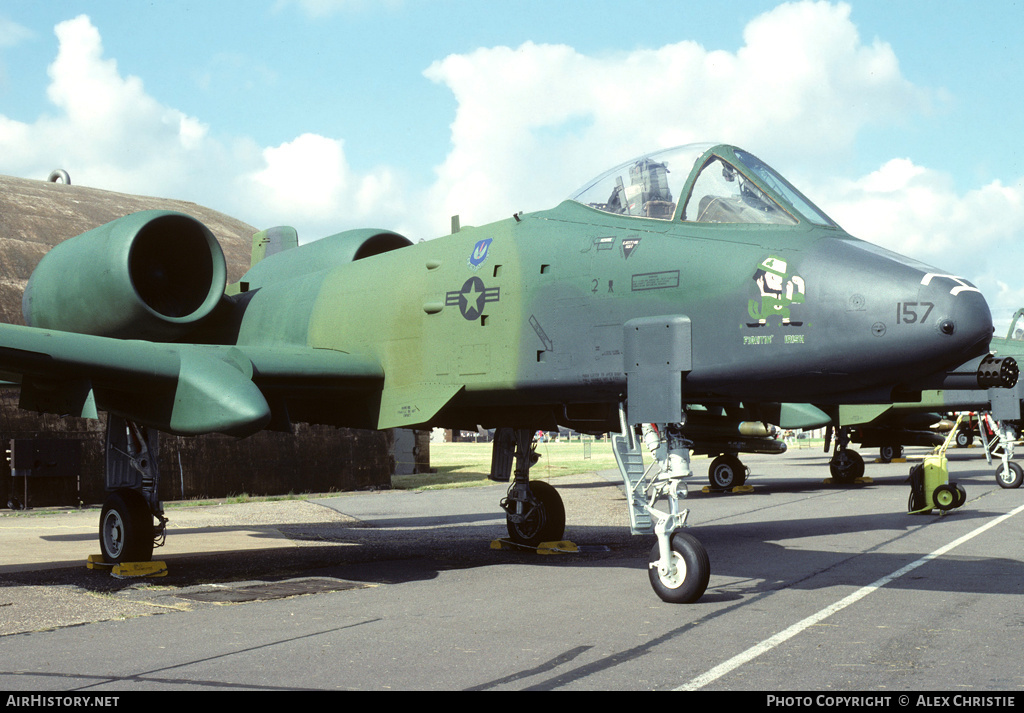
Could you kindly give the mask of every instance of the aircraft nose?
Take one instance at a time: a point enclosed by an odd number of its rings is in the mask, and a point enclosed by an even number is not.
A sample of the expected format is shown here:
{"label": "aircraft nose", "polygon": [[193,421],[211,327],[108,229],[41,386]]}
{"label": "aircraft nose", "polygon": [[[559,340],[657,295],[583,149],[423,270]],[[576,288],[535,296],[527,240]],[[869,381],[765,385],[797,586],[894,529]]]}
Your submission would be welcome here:
{"label": "aircraft nose", "polygon": [[[987,353],[993,329],[991,312],[986,300],[978,289],[959,277],[927,272],[921,279],[921,284],[917,301],[921,309],[916,309],[912,302],[907,301],[902,304],[897,320],[913,319],[912,315],[916,310],[921,317],[929,305],[934,305],[934,322],[932,326],[936,335],[937,348],[964,356],[962,360]],[[929,320],[922,320],[922,326],[927,328]]]}
{"label": "aircraft nose", "polygon": [[[820,288],[821,303],[831,309],[831,343],[842,355],[829,357],[837,374],[843,368],[850,377],[850,382],[865,385],[870,382],[911,383],[933,374],[943,373],[987,352],[992,333],[992,319],[988,304],[978,289],[965,280],[862,241],[852,240],[826,241],[819,243],[818,261],[808,261],[806,271]],[[815,321],[820,325],[829,318],[822,316]],[[809,286],[808,303],[814,299]]]}

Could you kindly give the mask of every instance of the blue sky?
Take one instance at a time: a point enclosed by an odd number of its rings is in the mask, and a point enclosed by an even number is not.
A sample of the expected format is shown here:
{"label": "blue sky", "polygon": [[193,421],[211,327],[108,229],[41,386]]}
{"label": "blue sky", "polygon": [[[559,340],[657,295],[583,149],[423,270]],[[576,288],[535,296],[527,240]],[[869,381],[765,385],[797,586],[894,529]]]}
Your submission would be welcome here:
{"label": "blue sky", "polygon": [[741,145],[775,166],[852,233],[969,278],[983,288],[1000,325],[1024,302],[1024,290],[1014,268],[1024,257],[1024,165],[1021,133],[1024,2],[727,2],[570,1],[348,0],[63,1],[0,4],[0,173],[42,179],[55,167],[65,168],[77,184],[193,200],[257,225],[294,224],[304,241],[346,228],[370,225],[398,229],[416,240],[445,233],[451,213],[472,225],[553,205],[596,173],[643,151],[691,141],[720,140]]}

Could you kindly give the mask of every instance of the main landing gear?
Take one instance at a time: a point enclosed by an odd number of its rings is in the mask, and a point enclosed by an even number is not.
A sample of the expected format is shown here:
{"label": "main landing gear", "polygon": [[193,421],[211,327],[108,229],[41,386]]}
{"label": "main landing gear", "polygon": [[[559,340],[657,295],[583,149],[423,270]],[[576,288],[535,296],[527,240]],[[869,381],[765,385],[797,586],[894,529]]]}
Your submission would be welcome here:
{"label": "main landing gear", "polygon": [[833,480],[842,484],[851,484],[858,478],[864,477],[865,467],[863,458],[857,451],[849,449],[849,433],[847,428],[834,429],[828,426],[825,442],[825,451],[827,452],[831,444],[833,430],[835,431],[836,443],[833,456],[829,463],[830,471]]}
{"label": "main landing gear", "polygon": [[[687,496],[686,486],[675,471],[657,472],[657,463],[645,472],[642,454],[635,434],[623,424],[623,434],[611,437],[630,503],[630,521],[633,534],[653,534],[657,537],[649,558],[649,577],[652,588],[662,600],[672,603],[688,603],[697,601],[707,588],[710,574],[708,554],[699,540],[683,530],[688,511],[680,509],[679,502]],[[506,483],[513,474],[512,465],[515,460],[514,480],[500,506],[505,510],[509,538],[517,544],[534,547],[543,542],[560,540],[564,534],[565,512],[562,500],[554,488],[547,483],[529,480],[529,468],[539,459],[533,448],[532,429],[497,428],[494,434],[490,480]],[[653,507],[662,497],[668,500],[668,512]]]}
{"label": "main landing gear", "polygon": [[163,515],[162,503],[159,498],[158,432],[110,414],[108,418],[105,449],[106,489],[110,493],[102,508],[99,526],[99,542],[103,559],[108,564],[150,561],[154,547],[163,544],[167,519]]}
{"label": "main landing gear", "polygon": [[512,470],[513,457],[515,461],[514,478],[507,495],[500,504],[505,513],[508,534],[511,542],[530,547],[536,547],[543,542],[562,540],[565,526],[565,513],[563,501],[555,488],[543,481],[529,481],[529,469],[538,459],[533,441],[533,429],[498,428],[495,432],[492,448],[492,464],[489,479],[506,483]]}

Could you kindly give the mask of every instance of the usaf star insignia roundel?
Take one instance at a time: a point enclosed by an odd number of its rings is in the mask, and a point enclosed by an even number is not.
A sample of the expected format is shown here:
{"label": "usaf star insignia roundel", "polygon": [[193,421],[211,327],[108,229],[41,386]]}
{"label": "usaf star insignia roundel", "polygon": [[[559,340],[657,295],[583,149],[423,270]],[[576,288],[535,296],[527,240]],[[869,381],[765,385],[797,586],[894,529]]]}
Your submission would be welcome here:
{"label": "usaf star insignia roundel", "polygon": [[475,276],[468,279],[459,290],[446,292],[446,306],[458,306],[463,317],[468,320],[477,320],[483,312],[486,303],[500,301],[500,287],[486,288],[481,278]]}

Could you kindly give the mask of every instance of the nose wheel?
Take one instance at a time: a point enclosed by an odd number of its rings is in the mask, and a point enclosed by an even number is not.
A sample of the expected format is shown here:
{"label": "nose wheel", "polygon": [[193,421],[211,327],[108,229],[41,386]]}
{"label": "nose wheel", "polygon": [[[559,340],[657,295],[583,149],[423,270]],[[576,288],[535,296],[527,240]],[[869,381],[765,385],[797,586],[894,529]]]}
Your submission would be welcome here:
{"label": "nose wheel", "polygon": [[1024,471],[1019,464],[1013,462],[1009,462],[1000,466],[996,474],[996,481],[1001,488],[1008,489],[1019,488],[1024,480]]}
{"label": "nose wheel", "polygon": [[[708,586],[710,575],[710,561],[705,548],[697,538],[683,530],[688,511],[680,508],[679,501],[687,496],[686,484],[677,481],[670,481],[666,483],[657,483],[649,490],[645,507],[653,520],[653,529],[657,539],[651,551],[649,561],[649,576],[651,585],[657,595],[664,601],[670,603],[692,603],[698,601]],[[663,497],[668,500],[668,511],[657,509],[654,504]]]}
{"label": "nose wheel", "polygon": [[710,573],[710,564],[708,554],[700,541],[688,533],[676,530],[671,536],[667,562],[662,563],[661,544],[656,542],[650,553],[649,574],[651,585],[657,595],[664,601],[671,603],[694,603],[704,594],[708,584]]}
{"label": "nose wheel", "polygon": [[[710,563],[707,551],[698,539],[684,530],[688,510],[681,508],[681,501],[687,497],[688,492],[684,477],[666,479],[655,461],[650,468],[646,467],[634,431],[627,425],[624,407],[620,406],[621,434],[611,436],[612,447],[620,472],[629,509],[630,528],[633,535],[656,535],[656,541],[650,553],[648,568],[650,584],[659,598],[668,603],[692,603],[699,600],[707,588],[710,577]],[[660,500],[667,501],[667,510],[656,507]]]}

